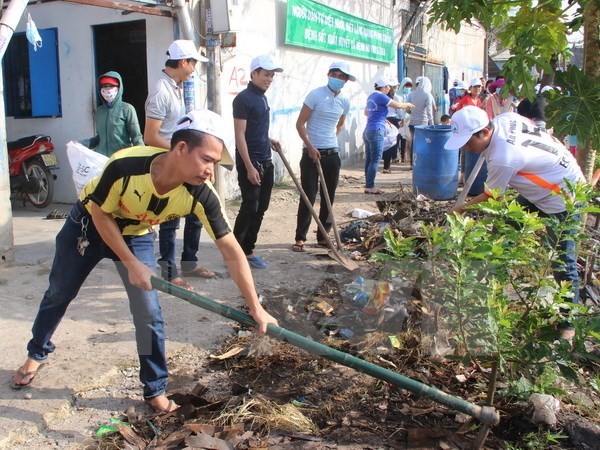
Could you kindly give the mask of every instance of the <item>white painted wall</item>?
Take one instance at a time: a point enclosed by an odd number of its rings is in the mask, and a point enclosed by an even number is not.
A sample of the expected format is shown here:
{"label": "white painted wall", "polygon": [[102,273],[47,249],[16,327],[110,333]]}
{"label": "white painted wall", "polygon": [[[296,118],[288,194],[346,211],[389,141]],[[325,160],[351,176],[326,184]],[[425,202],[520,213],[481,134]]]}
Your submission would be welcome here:
{"label": "white painted wall", "polygon": [[[70,3],[54,2],[38,5],[29,4],[28,9],[38,28],[58,28],[59,56],[62,109],[62,118],[15,119],[11,117],[6,117],[7,137],[9,141],[29,135],[40,133],[52,136],[61,169],[55,172],[58,177],[55,194],[55,201],[71,203],[77,199],[71,176],[71,171],[66,154],[66,142],[75,139],[81,139],[95,135],[93,118],[95,73],[92,34],[92,26],[105,23],[134,21],[142,19],[146,20],[147,42],[148,77],[149,85],[154,82],[164,65],[166,49],[174,38],[173,19],[136,13],[123,15],[121,11]],[[25,31],[26,21],[24,15],[16,32]]]}
{"label": "white painted wall", "polygon": [[[372,80],[379,75],[396,75],[396,64],[386,64],[306,49],[284,45],[287,1],[282,0],[242,0],[243,17],[242,28],[237,34],[237,47],[223,50],[221,84],[222,115],[230,123],[231,140],[233,144],[233,124],[231,104],[235,94],[244,88],[250,77],[249,65],[252,58],[265,52],[281,63],[285,72],[277,75],[267,94],[272,112],[271,137],[281,141],[292,166],[297,171],[301,155],[301,142],[295,129],[295,123],[304,99],[309,91],[326,83],[326,73],[331,62],[341,59],[349,62],[358,80],[347,84],[343,92],[351,99],[352,109],[340,138],[341,153],[343,164],[351,164],[363,158],[362,132],[366,121],[363,111],[366,98],[372,90]],[[57,173],[58,177],[55,200],[61,202],[74,202],[76,198],[66,153],[66,143],[70,140],[93,136],[94,84],[92,25],[146,19],[147,40],[148,84],[152,85],[164,65],[166,48],[174,38],[179,37],[175,21],[169,18],[134,13],[123,15],[121,11],[69,3],[51,2],[27,7],[38,28],[58,27],[62,118],[18,119],[7,117],[7,133],[9,141],[38,132],[52,136],[61,168]],[[443,58],[450,69],[451,80],[465,66],[469,77],[482,66],[483,50],[483,38],[469,35],[465,38],[457,38],[451,33],[439,31],[429,42],[432,57]],[[395,14],[392,0],[365,0],[361,1],[323,0],[323,4],[379,24],[395,28],[396,39],[400,36],[399,20]],[[226,198],[238,196],[237,175],[234,171],[225,173]],[[205,107],[206,77],[202,67],[203,75],[197,77],[199,91],[197,106]],[[200,31],[197,0],[192,9],[195,30]],[[277,179],[287,175],[279,159],[275,154]],[[17,31],[25,31],[25,22],[23,18]]]}
{"label": "white painted wall", "polygon": [[[232,102],[237,92],[243,90],[250,79],[250,62],[256,55],[269,54],[283,67],[284,72],[276,75],[275,79],[266,94],[271,110],[270,136],[282,143],[287,158],[297,174],[301,155],[302,143],[296,131],[295,124],[304,99],[310,90],[326,84],[328,68],[333,61],[344,60],[349,62],[358,81],[346,83],[342,93],[350,98],[352,108],[339,140],[343,165],[351,164],[363,158],[362,132],[367,120],[363,112],[366,99],[372,90],[372,79],[381,74],[392,75],[396,73],[395,65],[321,52],[299,47],[285,45],[285,24],[287,2],[276,0],[244,0],[242,4],[244,17],[242,28],[237,34],[237,47],[222,53],[223,65],[221,84],[222,114],[230,123],[233,130]],[[331,7],[366,19],[382,25],[391,26],[393,21],[391,9],[392,1],[357,1],[333,0],[320,2]],[[226,184],[231,194],[237,194],[237,173],[226,173]],[[273,160],[276,165],[276,177],[287,176],[286,171],[278,156],[274,155]]]}
{"label": "white painted wall", "polygon": [[480,26],[475,24],[471,25],[463,23],[460,34],[456,34],[450,31],[444,31],[437,25],[432,26],[425,41],[429,51],[429,57],[437,63],[442,63],[448,67],[450,77],[449,84],[452,85],[452,81],[456,78],[464,81],[468,84],[472,78],[488,75],[483,73],[485,53],[485,30]]}

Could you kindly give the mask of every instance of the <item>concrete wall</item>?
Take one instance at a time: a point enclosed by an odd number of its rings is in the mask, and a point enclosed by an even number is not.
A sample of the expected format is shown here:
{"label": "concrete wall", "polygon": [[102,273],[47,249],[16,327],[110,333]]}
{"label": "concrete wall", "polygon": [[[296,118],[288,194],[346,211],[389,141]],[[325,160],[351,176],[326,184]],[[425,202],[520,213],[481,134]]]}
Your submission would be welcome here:
{"label": "concrete wall", "polygon": [[[66,154],[66,143],[71,140],[83,139],[94,135],[94,88],[95,78],[92,33],[92,26],[114,22],[123,22],[146,19],[147,41],[148,76],[149,85],[154,81],[164,66],[166,49],[173,39],[174,33],[173,19],[163,17],[143,15],[138,13],[123,15],[121,11],[69,3],[54,2],[46,4],[29,5],[28,10],[38,28],[58,28],[60,85],[62,105],[62,117],[54,118],[15,119],[11,117],[6,117],[7,137],[9,141],[32,134],[42,133],[52,136],[61,169],[55,172],[58,177],[55,194],[55,201],[70,203],[76,201],[76,193],[71,177],[71,171]],[[26,21],[24,16],[21,20],[16,32],[25,32]]]}

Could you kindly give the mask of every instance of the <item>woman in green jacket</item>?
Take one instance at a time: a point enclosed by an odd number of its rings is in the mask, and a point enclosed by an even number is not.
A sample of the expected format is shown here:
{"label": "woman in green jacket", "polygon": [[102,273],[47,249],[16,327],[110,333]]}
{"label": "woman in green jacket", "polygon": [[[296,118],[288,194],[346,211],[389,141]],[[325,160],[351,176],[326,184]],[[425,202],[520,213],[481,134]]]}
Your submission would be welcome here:
{"label": "woman in green jacket", "polygon": [[102,105],[98,107],[95,116],[96,136],[90,139],[89,147],[100,153],[109,157],[118,150],[138,145],[144,145],[137,115],[133,105],[122,101],[123,89],[122,79],[119,73],[110,71],[99,77],[98,82],[100,89],[100,95],[102,99]]}

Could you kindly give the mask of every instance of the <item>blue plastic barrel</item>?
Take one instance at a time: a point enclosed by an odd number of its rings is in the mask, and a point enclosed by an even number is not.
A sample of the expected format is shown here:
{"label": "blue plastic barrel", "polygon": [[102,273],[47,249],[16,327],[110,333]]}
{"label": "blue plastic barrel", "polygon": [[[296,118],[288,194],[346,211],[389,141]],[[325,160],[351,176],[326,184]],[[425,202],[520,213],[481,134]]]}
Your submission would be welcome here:
{"label": "blue plastic barrel", "polygon": [[451,136],[451,127],[447,125],[436,125],[434,126],[415,126],[415,131],[413,139],[413,153],[414,157],[413,176],[413,188],[417,194],[423,194],[435,200],[448,200],[456,197],[458,189],[459,149],[449,150],[444,149],[445,144]]}
{"label": "blue plastic barrel", "polygon": [[[479,173],[473,183],[468,193],[471,196],[475,196],[483,193],[484,189],[484,184],[487,178],[487,166],[485,162],[484,162]],[[468,150],[464,149],[464,182],[466,183],[480,155],[472,152]]]}

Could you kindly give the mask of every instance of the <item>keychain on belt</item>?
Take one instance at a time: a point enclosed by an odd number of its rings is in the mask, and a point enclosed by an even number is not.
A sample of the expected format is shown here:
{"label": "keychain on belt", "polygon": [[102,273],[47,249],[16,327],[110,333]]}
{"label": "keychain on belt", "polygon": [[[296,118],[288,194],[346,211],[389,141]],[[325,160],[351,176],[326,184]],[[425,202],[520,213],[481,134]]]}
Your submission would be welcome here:
{"label": "keychain on belt", "polygon": [[82,235],[77,238],[77,250],[80,255],[84,256],[86,249],[89,245],[89,241],[87,238],[87,229],[89,221],[88,217],[84,217],[81,221],[82,227],[81,225]]}

